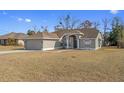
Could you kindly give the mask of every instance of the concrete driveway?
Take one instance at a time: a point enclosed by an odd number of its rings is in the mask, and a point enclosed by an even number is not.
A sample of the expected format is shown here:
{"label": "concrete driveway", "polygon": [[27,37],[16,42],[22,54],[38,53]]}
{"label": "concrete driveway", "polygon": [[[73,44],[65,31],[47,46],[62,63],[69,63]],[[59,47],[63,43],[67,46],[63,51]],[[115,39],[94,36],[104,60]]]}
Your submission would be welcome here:
{"label": "concrete driveway", "polygon": [[32,52],[45,52],[58,53],[70,51],[76,51],[72,49],[62,49],[60,50],[51,50],[47,51],[37,50],[12,50],[4,51],[0,51],[0,55],[8,54],[17,53]]}
{"label": "concrete driveway", "polygon": [[7,54],[15,53],[28,52],[32,52],[34,51],[22,50],[12,50],[10,51],[0,51],[0,55]]}

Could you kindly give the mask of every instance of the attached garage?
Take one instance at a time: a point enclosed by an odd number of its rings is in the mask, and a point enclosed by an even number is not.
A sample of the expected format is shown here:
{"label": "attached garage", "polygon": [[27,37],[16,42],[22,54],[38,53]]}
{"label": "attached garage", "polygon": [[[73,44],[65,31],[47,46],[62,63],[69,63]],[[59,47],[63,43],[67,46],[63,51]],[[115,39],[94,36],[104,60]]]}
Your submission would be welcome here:
{"label": "attached garage", "polygon": [[62,48],[61,45],[61,43],[57,40],[59,39],[44,39],[43,42],[43,50],[51,50],[55,49]]}
{"label": "attached garage", "polygon": [[39,39],[29,39],[25,40],[25,49],[30,50],[42,50],[43,46],[43,40]]}
{"label": "attached garage", "polygon": [[26,40],[25,41],[25,49],[28,50],[51,50],[61,48],[61,43],[57,41],[59,40],[53,39],[28,39]]}
{"label": "attached garage", "polygon": [[30,36],[25,39],[25,49],[28,50],[52,50],[56,48],[60,47],[60,43],[58,43],[59,39],[57,35],[53,33],[43,32],[36,34]]}

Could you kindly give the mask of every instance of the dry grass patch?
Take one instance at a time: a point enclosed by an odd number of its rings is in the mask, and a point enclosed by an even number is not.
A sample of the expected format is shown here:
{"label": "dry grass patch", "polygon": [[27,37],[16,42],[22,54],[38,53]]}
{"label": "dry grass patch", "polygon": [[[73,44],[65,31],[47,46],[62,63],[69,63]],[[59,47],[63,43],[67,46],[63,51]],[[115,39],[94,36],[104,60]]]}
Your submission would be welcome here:
{"label": "dry grass patch", "polygon": [[113,49],[110,51],[106,48],[105,48],[95,51],[78,50],[62,52],[51,51],[49,52],[42,52],[22,53],[18,53],[14,54],[2,55],[0,57],[0,81],[124,81],[124,50],[122,49]]}
{"label": "dry grass patch", "polygon": [[25,48],[22,46],[1,46],[0,44],[0,51],[4,51],[13,50],[23,50]]}

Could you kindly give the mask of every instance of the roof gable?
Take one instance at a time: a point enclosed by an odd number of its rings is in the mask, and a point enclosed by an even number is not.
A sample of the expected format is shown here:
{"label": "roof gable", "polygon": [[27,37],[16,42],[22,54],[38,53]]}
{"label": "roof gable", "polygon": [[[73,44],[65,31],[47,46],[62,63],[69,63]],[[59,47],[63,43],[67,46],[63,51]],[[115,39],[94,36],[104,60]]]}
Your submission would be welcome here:
{"label": "roof gable", "polygon": [[94,28],[84,28],[82,29],[67,30],[61,30],[53,32],[55,33],[59,36],[57,37],[61,37],[63,34],[68,33],[76,33],[80,32],[84,34],[82,38],[96,38],[98,35],[99,31]]}

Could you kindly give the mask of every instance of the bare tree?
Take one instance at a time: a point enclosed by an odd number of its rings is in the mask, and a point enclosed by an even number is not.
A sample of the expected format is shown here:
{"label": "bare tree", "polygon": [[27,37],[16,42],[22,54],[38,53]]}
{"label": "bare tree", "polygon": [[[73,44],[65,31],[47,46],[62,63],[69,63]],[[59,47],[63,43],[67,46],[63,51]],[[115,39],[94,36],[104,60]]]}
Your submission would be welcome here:
{"label": "bare tree", "polygon": [[110,21],[111,20],[106,18],[102,20],[103,24],[104,28],[103,26],[104,32],[104,38],[103,36],[104,40],[104,44],[106,47],[106,40],[107,42],[106,38],[107,40],[106,36],[106,32],[111,29],[108,27],[108,26],[110,22]]}
{"label": "bare tree", "polygon": [[80,24],[80,28],[79,26],[80,29],[85,28],[91,28],[92,26],[92,22],[88,21],[90,20],[86,20],[81,23]]}
{"label": "bare tree", "polygon": [[44,32],[48,32],[48,26],[41,26],[42,31]]}
{"label": "bare tree", "polygon": [[75,26],[79,24],[76,24],[80,21],[78,20],[72,20],[71,24],[70,25],[71,30],[72,29],[77,28],[79,28]]}
{"label": "bare tree", "polygon": [[97,28],[101,25],[100,24],[99,22],[93,22],[93,26],[95,29],[99,29]]}
{"label": "bare tree", "polygon": [[27,34],[28,35],[33,35],[37,33],[37,26],[32,26],[33,29],[28,29]]}
{"label": "bare tree", "polygon": [[37,25],[33,26],[33,29],[36,33],[37,31],[37,26],[35,26]]}
{"label": "bare tree", "polygon": [[55,28],[56,30],[61,29],[73,29],[77,28],[77,26],[79,22],[79,20],[75,19],[69,15],[67,15],[65,16],[60,18],[58,23],[59,24],[55,26]]}

